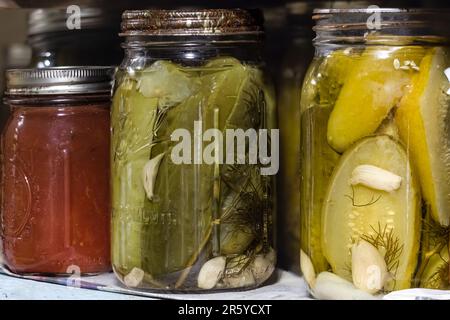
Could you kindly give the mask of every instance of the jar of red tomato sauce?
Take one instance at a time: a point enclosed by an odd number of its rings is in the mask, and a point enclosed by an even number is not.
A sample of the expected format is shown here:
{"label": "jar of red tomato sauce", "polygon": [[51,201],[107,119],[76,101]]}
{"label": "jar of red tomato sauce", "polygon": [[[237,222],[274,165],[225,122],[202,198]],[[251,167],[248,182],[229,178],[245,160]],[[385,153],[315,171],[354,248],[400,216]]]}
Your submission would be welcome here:
{"label": "jar of red tomato sauce", "polygon": [[5,102],[10,108],[10,117],[1,137],[1,202],[3,257],[5,265],[13,272],[61,275],[77,272],[81,274],[92,274],[110,270],[110,238],[109,155],[110,99],[114,67],[62,67],[60,68],[16,70],[7,70],[7,85]]}

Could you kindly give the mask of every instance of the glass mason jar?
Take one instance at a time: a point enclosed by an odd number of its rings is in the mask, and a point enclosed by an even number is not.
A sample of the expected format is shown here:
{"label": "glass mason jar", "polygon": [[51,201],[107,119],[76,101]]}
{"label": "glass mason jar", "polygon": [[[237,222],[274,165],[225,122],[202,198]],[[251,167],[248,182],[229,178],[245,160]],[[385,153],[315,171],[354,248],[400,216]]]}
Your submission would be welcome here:
{"label": "glass mason jar", "polygon": [[28,42],[32,49],[32,59],[30,67],[35,68],[43,68],[61,66],[87,66],[118,65],[123,57],[122,51],[120,47],[120,39],[117,34],[119,28],[121,11],[114,9],[82,8],[77,16],[76,5],[73,12],[65,8],[59,8],[37,9],[30,12],[29,21]]}
{"label": "glass mason jar", "polygon": [[10,108],[10,117],[4,129],[1,139],[1,200],[3,261],[12,272],[53,275],[101,273],[110,270],[110,207],[109,184],[109,149],[111,93],[114,68],[104,67],[70,67],[42,69],[19,69],[7,71],[7,88],[5,102]]}
{"label": "glass mason jar", "polygon": [[386,9],[359,10],[315,10],[316,55],[304,81],[301,102],[301,206],[302,242],[301,263],[302,272],[316,297],[327,299],[368,299],[397,290],[415,287],[443,289],[449,287],[448,247],[450,214],[450,84],[450,50],[448,42],[448,26],[449,12],[441,11]]}
{"label": "glass mason jar", "polygon": [[[259,161],[248,161],[254,140],[243,140],[237,143],[237,149],[244,148],[234,153],[234,138],[226,139],[226,134],[241,131],[263,134],[264,130],[274,128],[274,105],[270,88],[265,82],[259,48],[263,31],[259,11],[231,10],[161,10],[127,11],[123,14],[122,33],[126,55],[116,78],[112,115],[111,175],[113,215],[112,232],[112,259],[114,272],[124,284],[130,287],[176,291],[251,288],[262,284],[273,272],[275,264],[272,229],[274,209],[273,175],[262,175],[264,167]],[[216,147],[211,153],[211,140]]]}

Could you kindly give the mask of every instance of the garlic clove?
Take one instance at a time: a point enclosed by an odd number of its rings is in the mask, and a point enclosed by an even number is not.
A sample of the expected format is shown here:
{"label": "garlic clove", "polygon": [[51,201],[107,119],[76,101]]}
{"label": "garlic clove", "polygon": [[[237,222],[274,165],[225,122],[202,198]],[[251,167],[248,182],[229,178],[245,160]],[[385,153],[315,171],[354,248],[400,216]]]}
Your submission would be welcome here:
{"label": "garlic clove", "polygon": [[139,286],[144,278],[145,273],[142,269],[135,267],[123,278],[123,280],[124,284],[128,287],[135,287]]}
{"label": "garlic clove", "polygon": [[317,277],[315,282],[315,286],[312,292],[313,296],[318,299],[325,300],[374,300],[378,298],[364,291],[358,289],[350,282],[332,273],[328,272],[321,272]]}
{"label": "garlic clove", "polygon": [[314,288],[316,279],[316,276],[313,264],[311,260],[307,254],[302,250],[300,250],[300,264],[301,270],[306,281],[310,288]]}
{"label": "garlic clove", "polygon": [[214,288],[222,277],[223,276],[226,264],[226,258],[222,256],[218,256],[207,261],[202,267],[198,275],[197,284],[199,288],[204,289],[210,289]]}
{"label": "garlic clove", "polygon": [[384,286],[389,278],[389,274],[387,268],[385,260],[378,250],[373,245],[366,241],[360,240],[358,243],[353,245],[352,250],[352,277],[355,287],[367,292],[373,294],[381,290]]}
{"label": "garlic clove", "polygon": [[373,189],[378,190],[390,192],[399,189],[402,181],[402,177],[391,172],[383,169],[376,166],[370,165],[358,165],[353,171],[349,183],[352,185],[356,185],[360,184]]}
{"label": "garlic clove", "polygon": [[154,194],[154,186],[156,179],[160,163],[165,154],[166,153],[161,153],[150,160],[146,163],[143,169],[143,184],[147,197],[149,200],[153,200]]}
{"label": "garlic clove", "polygon": [[264,255],[257,255],[251,265],[251,270],[256,281],[261,282],[267,280],[273,272],[275,268],[276,260],[276,255],[274,250],[270,249],[268,253]]}
{"label": "garlic clove", "polygon": [[225,277],[223,280],[224,287],[229,288],[242,288],[251,286],[255,285],[256,281],[254,276],[251,270],[247,268],[238,274],[233,276]]}

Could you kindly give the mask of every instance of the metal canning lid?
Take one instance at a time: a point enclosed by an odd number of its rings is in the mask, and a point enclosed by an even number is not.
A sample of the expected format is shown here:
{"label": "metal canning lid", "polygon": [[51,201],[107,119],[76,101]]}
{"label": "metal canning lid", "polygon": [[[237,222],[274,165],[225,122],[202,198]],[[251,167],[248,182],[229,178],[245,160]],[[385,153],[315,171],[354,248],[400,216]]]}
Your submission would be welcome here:
{"label": "metal canning lid", "polygon": [[6,95],[66,95],[79,94],[102,93],[107,93],[111,92],[113,84],[115,71],[115,67],[100,67],[86,66],[84,67],[58,67],[38,69],[12,69],[6,71]]}
{"label": "metal canning lid", "polygon": [[254,35],[262,34],[264,30],[263,26],[264,22],[263,15],[260,10],[253,9],[249,10],[243,9],[187,9],[183,10],[139,10],[125,11],[122,16],[121,32],[121,36],[147,35],[166,36],[175,36],[179,35],[183,36],[192,35],[204,36],[245,34]]}

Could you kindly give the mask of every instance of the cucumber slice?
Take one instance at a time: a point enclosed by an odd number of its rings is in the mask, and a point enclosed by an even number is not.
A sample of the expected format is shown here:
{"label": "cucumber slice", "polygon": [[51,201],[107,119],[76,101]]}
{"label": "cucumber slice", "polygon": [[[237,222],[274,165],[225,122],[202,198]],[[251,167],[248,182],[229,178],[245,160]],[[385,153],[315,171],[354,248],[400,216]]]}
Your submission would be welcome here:
{"label": "cucumber slice", "polygon": [[410,66],[413,61],[415,66],[419,65],[424,53],[424,49],[420,47],[395,47],[391,48],[369,47],[355,63],[340,92],[328,123],[328,142],[337,152],[343,152],[358,140],[375,132],[394,106],[399,102],[411,80],[412,75],[416,71]]}
{"label": "cucumber slice", "polygon": [[[413,174],[404,148],[390,137],[385,135],[366,138],[357,143],[343,155],[332,175],[325,199],[322,214],[322,248],[325,256],[336,274],[347,279],[351,279],[351,246],[362,237],[372,243],[376,236],[380,236],[380,242],[376,246],[381,252],[386,251],[385,259],[395,281],[393,289],[400,289],[409,288],[416,264],[419,250],[421,216],[420,215],[420,199]],[[391,192],[380,191],[360,185],[350,186],[349,181],[353,171],[356,167],[365,164],[376,166],[402,177],[401,187]],[[393,246],[389,249],[386,242]]]}
{"label": "cucumber slice", "polygon": [[431,213],[434,220],[447,227],[450,222],[450,117],[449,113],[450,109],[449,81],[443,71],[450,66],[450,52],[442,48],[437,48],[430,51],[424,58],[420,66],[420,71],[414,78],[411,88],[402,99],[398,108],[395,119],[398,127],[401,139],[408,145],[419,178],[424,199],[431,207]]}

